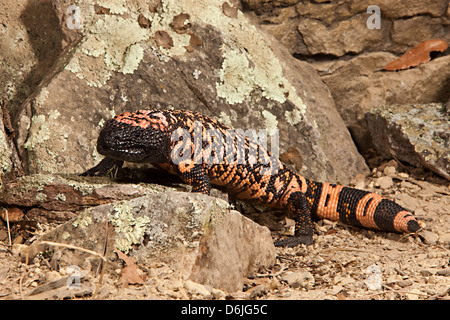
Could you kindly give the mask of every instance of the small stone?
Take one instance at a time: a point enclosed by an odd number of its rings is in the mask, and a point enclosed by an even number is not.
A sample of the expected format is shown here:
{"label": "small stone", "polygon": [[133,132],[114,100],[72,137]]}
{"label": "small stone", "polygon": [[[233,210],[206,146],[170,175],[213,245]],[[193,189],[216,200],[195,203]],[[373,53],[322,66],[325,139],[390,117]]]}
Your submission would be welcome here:
{"label": "small stone", "polygon": [[392,178],[387,176],[384,176],[377,179],[376,184],[377,185],[382,189],[388,189],[392,187],[393,185],[393,180]]}
{"label": "small stone", "polygon": [[315,281],[314,277],[313,276],[310,272],[291,272],[293,273],[288,273],[281,278],[282,280],[287,282],[291,287],[296,288],[300,287],[309,289],[314,285]]}
{"label": "small stone", "polygon": [[224,300],[226,297],[226,293],[224,291],[214,288],[211,291],[211,292],[213,299],[218,300]]}
{"label": "small stone", "polygon": [[430,231],[424,230],[420,232],[420,236],[421,236],[424,242],[424,243],[433,245],[437,243],[439,239],[438,235]]}
{"label": "small stone", "polygon": [[433,272],[427,269],[423,269],[418,272],[423,276],[429,276],[433,275]]}
{"label": "small stone", "polygon": [[11,250],[14,256],[18,257],[22,257],[26,256],[27,251],[28,251],[29,246],[22,244],[16,243],[12,245],[12,249]]}
{"label": "small stone", "polygon": [[447,269],[442,269],[437,271],[436,274],[436,275],[443,276],[450,276],[450,268],[445,268]]}
{"label": "small stone", "polygon": [[418,300],[422,292],[420,290],[416,289],[412,289],[409,291],[410,292],[406,294],[406,298],[409,300]]}
{"label": "small stone", "polygon": [[444,244],[449,244],[450,242],[450,233],[448,233],[441,235],[439,238],[440,242]]}
{"label": "small stone", "polygon": [[409,178],[409,174],[408,173],[400,172],[402,173],[398,173],[398,177],[404,179],[405,179]]}
{"label": "small stone", "polygon": [[188,293],[192,295],[196,294],[201,296],[205,298],[210,298],[211,296],[211,291],[207,289],[204,285],[194,282],[190,280],[187,280],[184,284],[184,288],[186,289]]}
{"label": "small stone", "polygon": [[384,175],[387,176],[392,177],[396,176],[396,168],[393,166],[386,166],[383,171]]}
{"label": "small stone", "polygon": [[261,284],[256,286],[250,290],[249,299],[253,300],[260,297],[264,296],[267,292],[267,289],[265,285],[263,284]]}
{"label": "small stone", "polygon": [[61,279],[62,277],[60,273],[56,271],[50,271],[45,274],[45,278],[47,282],[52,282]]}
{"label": "small stone", "polygon": [[410,280],[400,280],[396,282],[396,283],[399,287],[404,288],[412,285],[414,283]]}

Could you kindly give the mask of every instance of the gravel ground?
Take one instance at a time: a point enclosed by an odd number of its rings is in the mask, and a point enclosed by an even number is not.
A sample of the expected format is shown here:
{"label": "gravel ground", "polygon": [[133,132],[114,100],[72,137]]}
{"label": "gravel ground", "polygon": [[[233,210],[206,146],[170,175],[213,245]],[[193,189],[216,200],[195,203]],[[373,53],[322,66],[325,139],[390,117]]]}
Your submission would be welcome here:
{"label": "gravel ground", "polygon": [[[17,254],[22,245],[16,245],[11,251],[5,242],[0,243],[0,299],[210,299],[273,299],[277,300],[300,299],[362,300],[375,299],[415,300],[430,299],[450,299],[450,186],[447,182],[432,175],[399,172],[388,163],[374,170],[370,177],[358,177],[353,181],[354,186],[377,192],[395,199],[402,205],[415,211],[416,216],[422,221],[424,229],[419,235],[404,235],[364,230],[325,220],[316,223],[315,243],[310,247],[277,248],[277,263],[272,267],[246,279],[243,291],[227,292],[182,279],[179,273],[162,263],[151,265],[139,266],[133,270],[143,278],[142,284],[125,284],[123,280],[125,267],[119,264],[107,264],[102,273],[96,266],[95,259],[89,260],[79,269],[62,268],[54,272],[43,256],[37,258],[28,266],[21,262]],[[293,220],[283,217],[272,219],[265,216],[257,223],[269,223],[275,237],[292,232]],[[72,280],[75,274],[81,278],[79,286],[68,287],[66,282]]]}

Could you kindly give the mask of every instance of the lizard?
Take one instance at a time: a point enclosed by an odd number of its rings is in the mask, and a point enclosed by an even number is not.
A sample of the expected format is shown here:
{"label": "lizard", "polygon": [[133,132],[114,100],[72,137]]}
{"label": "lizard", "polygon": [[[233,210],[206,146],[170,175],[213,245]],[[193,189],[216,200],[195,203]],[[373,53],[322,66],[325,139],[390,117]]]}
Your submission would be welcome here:
{"label": "lizard", "polygon": [[295,215],[295,235],[275,241],[275,246],[285,246],[292,247],[301,244],[309,245],[313,243],[314,228],[312,222],[324,218],[335,221],[339,220],[346,224],[369,229],[402,233],[416,233],[422,228],[412,213],[393,201],[376,193],[330,183],[313,181],[291,170],[263,146],[241,132],[234,130],[214,119],[197,112],[186,110],[149,110],[122,113],[107,121],[100,132],[97,142],[97,151],[105,157],[99,164],[83,173],[84,176],[106,175],[113,168],[120,169],[125,161],[140,163],[147,162],[178,176],[186,183],[192,186],[192,191],[210,195],[211,185],[223,187],[228,193],[238,199],[249,200],[272,207],[283,209]]}

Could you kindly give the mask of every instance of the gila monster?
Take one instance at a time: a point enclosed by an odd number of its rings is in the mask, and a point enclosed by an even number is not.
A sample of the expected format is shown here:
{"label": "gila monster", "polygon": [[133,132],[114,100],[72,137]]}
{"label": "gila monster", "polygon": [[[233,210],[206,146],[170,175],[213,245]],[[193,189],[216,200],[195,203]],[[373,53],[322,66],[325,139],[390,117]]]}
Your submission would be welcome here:
{"label": "gila monster", "polygon": [[275,242],[275,246],[293,246],[313,243],[313,220],[322,219],[339,220],[349,225],[391,232],[416,233],[420,228],[419,223],[411,213],[396,203],[375,193],[334,184],[317,182],[308,179],[292,171],[277,158],[275,158],[262,146],[237,130],[233,130],[214,119],[196,112],[181,110],[140,110],[132,113],[125,112],[106,122],[99,135],[96,150],[106,157],[95,167],[87,171],[83,175],[104,175],[114,167],[120,168],[124,161],[135,162],[148,162],[179,176],[183,181],[192,186],[192,191],[206,194],[210,193],[211,184],[220,186],[238,199],[254,200],[259,203],[287,210],[295,214],[295,235],[290,237]]}

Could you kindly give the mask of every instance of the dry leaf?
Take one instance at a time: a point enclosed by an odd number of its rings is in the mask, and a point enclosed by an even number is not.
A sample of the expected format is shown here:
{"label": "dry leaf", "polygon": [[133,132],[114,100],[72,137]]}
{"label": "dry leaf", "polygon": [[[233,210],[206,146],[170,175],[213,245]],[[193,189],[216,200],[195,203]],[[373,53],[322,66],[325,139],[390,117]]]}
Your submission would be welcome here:
{"label": "dry leaf", "polygon": [[188,21],[186,24],[186,19],[187,21],[190,17],[190,15],[188,14],[182,13],[177,15],[175,15],[173,20],[170,24],[170,25],[174,30],[176,33],[183,34],[187,32],[187,31],[191,26],[191,25]]}
{"label": "dry leaf", "polygon": [[[12,207],[12,208],[0,210],[0,217],[5,221],[7,221],[7,218],[10,223],[14,223],[19,222],[23,220],[24,214],[22,210],[16,207]],[[7,213],[6,211],[7,209]]]}
{"label": "dry leaf", "polygon": [[173,40],[169,34],[165,31],[157,31],[155,34],[155,41],[157,45],[161,47],[167,49],[171,49],[169,48],[173,47]]}
{"label": "dry leaf", "polygon": [[237,18],[238,14],[238,9],[232,6],[227,2],[224,2],[222,6],[223,13],[227,16],[231,18]]}
{"label": "dry leaf", "polygon": [[122,252],[118,250],[115,250],[115,251],[120,259],[121,259],[125,262],[126,266],[121,271],[122,281],[123,281],[128,284],[144,284],[145,282],[143,278],[141,277],[138,266],[135,264],[136,260],[134,257],[129,257]]}
{"label": "dry leaf", "polygon": [[446,50],[448,46],[447,42],[441,39],[435,39],[431,40],[427,40],[417,45],[403,55],[399,58],[383,67],[383,70],[393,71],[407,69],[411,67],[415,67],[430,60],[431,60],[430,53],[433,52],[442,52]]}
{"label": "dry leaf", "polygon": [[300,152],[297,148],[293,147],[289,147],[287,151],[279,155],[280,161],[281,161],[287,164],[292,164],[294,165],[296,170],[300,171],[302,167],[302,157]]}

